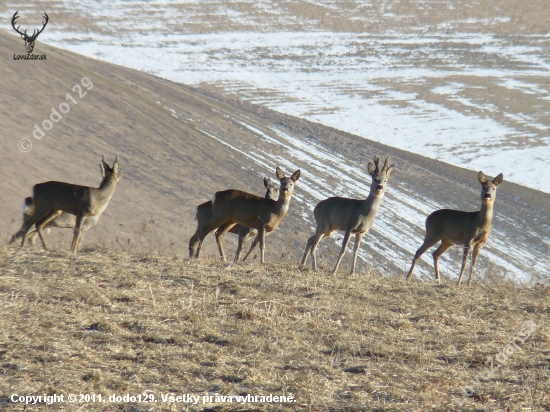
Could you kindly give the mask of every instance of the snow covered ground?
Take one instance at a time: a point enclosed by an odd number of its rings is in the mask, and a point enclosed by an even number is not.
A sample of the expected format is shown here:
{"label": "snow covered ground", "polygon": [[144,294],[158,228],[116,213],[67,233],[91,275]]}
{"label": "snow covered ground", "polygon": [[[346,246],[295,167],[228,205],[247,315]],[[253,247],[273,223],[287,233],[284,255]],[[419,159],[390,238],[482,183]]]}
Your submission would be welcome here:
{"label": "snow covered ground", "polygon": [[[393,1],[328,0],[254,1],[242,0],[72,1],[29,1],[23,6],[12,2],[0,7],[0,16],[7,22],[18,8],[23,24],[36,25],[43,10],[50,14],[50,23],[37,41],[50,44],[87,56],[126,66],[185,84],[212,86],[245,100],[431,158],[494,176],[502,172],[507,180],[550,194],[550,69],[550,35],[519,32],[510,34],[501,28],[512,23],[514,17],[495,9],[475,17],[455,19],[453,3],[431,0],[411,2],[413,9],[397,9]],[[357,196],[366,191],[369,180],[362,165],[354,165],[340,155],[300,140],[281,129],[272,129],[269,135],[244,122],[260,139],[277,141],[289,148],[283,163],[291,166],[294,159],[307,160],[314,181],[300,183],[307,196],[300,198],[313,208],[317,201],[335,194]],[[387,208],[375,226],[390,229],[377,233],[385,259],[407,266],[419,243],[425,217],[433,210],[447,206],[434,199],[419,198],[404,188],[392,187],[385,201]],[[519,280],[527,272],[545,272],[550,264],[545,243],[508,245],[513,233],[494,232],[485,256]],[[442,257],[442,271],[456,272],[458,254]],[[322,176],[328,171],[339,178],[341,186],[325,190]],[[246,156],[257,165],[268,166],[265,154],[246,149]],[[426,267],[418,269],[418,275],[434,276]],[[367,251],[361,251],[362,259],[368,259]],[[431,263],[431,255],[422,258]],[[471,0],[474,8],[481,3]],[[243,151],[236,143],[234,150]]]}
{"label": "snow covered ground", "polygon": [[[504,173],[507,179],[550,193],[550,173],[538,173],[546,169],[550,153],[549,117],[544,110],[550,103],[549,91],[542,85],[530,82],[533,77],[549,78],[548,64],[542,57],[533,62],[538,47],[518,48],[514,45],[485,35],[468,35],[450,40],[441,36],[404,36],[396,34],[376,38],[367,34],[312,32],[175,34],[171,35],[141,34],[126,35],[122,42],[119,37],[50,31],[43,40],[69,50],[147,72],[186,84],[214,83],[231,93],[282,112],[324,124],[383,143],[466,168],[483,170],[490,174]],[[494,96],[489,100],[475,97],[480,87],[500,89],[518,99],[525,95],[540,103],[540,109],[518,112],[506,107]],[[471,52],[474,48],[492,60],[511,59],[511,68],[481,67],[457,59],[457,54]],[[414,50],[409,60],[403,60],[408,50]],[[477,79],[482,79],[486,86],[476,86]]]}
{"label": "snow covered ground", "polygon": [[[262,1],[94,1],[80,0],[61,2],[31,2],[24,6],[9,3],[0,9],[1,17],[9,20],[14,9],[20,8],[21,21],[38,21],[42,9],[50,13],[50,24],[38,40],[85,55],[133,68],[186,84],[215,84],[226,92],[271,108],[448,163],[494,175],[503,172],[506,179],[541,191],[550,192],[550,177],[547,162],[550,157],[550,62],[549,56],[550,35],[528,35],[500,36],[491,33],[491,29],[507,23],[511,19],[507,16],[440,21],[429,29],[415,23],[414,14],[392,10],[392,2],[380,2],[375,13],[369,2],[347,2],[325,0],[298,2],[303,11],[295,12],[284,2]],[[355,21],[371,26],[380,21],[394,21],[372,32],[326,31],[320,23],[324,17],[337,19],[352,26]],[[88,21],[85,27],[70,23],[75,16]],[[418,2],[417,13],[434,2]]]}

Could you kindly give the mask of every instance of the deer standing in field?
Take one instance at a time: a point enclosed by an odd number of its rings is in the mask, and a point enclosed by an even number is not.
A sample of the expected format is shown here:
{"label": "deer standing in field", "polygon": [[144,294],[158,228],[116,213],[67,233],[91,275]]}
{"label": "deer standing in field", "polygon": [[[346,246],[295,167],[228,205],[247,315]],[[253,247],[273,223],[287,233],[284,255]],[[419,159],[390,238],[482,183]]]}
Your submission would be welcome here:
{"label": "deer standing in field", "polygon": [[[50,231],[50,228],[74,229],[76,221],[76,217],[72,214],[65,212],[63,212],[48,223],[45,227],[46,234]],[[33,217],[34,211],[33,200],[31,196],[24,199],[23,210],[23,223],[21,229],[13,235],[9,243],[10,244],[14,243],[19,238],[23,236],[26,223]],[[82,229],[84,233],[89,229],[97,224],[98,221],[101,214],[96,214],[98,215],[85,217]],[[38,234],[36,229],[29,231],[28,238],[30,244],[34,245],[36,237]],[[100,169],[102,174],[102,178],[105,178],[103,165],[100,165]]]}
{"label": "deer standing in field", "polygon": [[[212,200],[213,208],[213,214],[212,221],[203,230],[200,237],[201,241],[213,230],[220,228],[216,233],[216,238],[220,254],[224,263],[226,260],[223,241],[224,234],[237,224],[249,227],[257,230],[261,254],[260,261],[264,264],[265,244],[265,236],[276,229],[287,212],[296,182],[300,176],[300,170],[295,171],[291,177],[286,177],[281,169],[277,166],[276,175],[280,182],[279,197],[276,201],[233,189],[217,192]],[[200,254],[200,242],[197,251],[197,258]],[[238,254],[235,259],[238,260]]]}
{"label": "deer standing in field", "polygon": [[[212,201],[203,203],[197,207],[196,216],[198,223],[197,229],[195,233],[191,238],[189,242],[189,258],[198,257],[198,252],[202,246],[202,240],[200,236],[204,228],[211,222],[213,214],[213,208]],[[235,257],[235,263],[239,260],[240,254],[246,243],[252,237],[257,236],[258,232],[255,229],[237,224],[230,228],[229,232],[239,235],[238,242],[238,246]],[[264,185],[266,189],[265,199],[277,200],[279,196],[279,191],[277,186],[268,178],[264,178]],[[222,226],[218,230],[218,231],[226,229]]]}
{"label": "deer standing in field", "polygon": [[310,252],[312,256],[312,269],[317,271],[316,253],[319,242],[326,237],[330,237],[335,230],[340,230],[345,232],[341,250],[332,274],[336,273],[343,257],[351,234],[355,234],[353,258],[350,274],[354,274],[359,246],[364,235],[373,225],[376,215],[383,198],[388,180],[395,170],[395,166],[390,164],[389,156],[382,167],[380,157],[374,156],[375,165],[369,162],[367,168],[372,178],[369,195],[365,200],[361,200],[339,197],[332,197],[319,202],[313,211],[316,222],[316,233],[308,239],[306,248],[301,262],[302,266],[306,264]]}
{"label": "deer standing in field", "polygon": [[480,211],[470,212],[446,209],[438,210],[429,215],[426,220],[426,235],[423,243],[416,253],[406,279],[410,279],[416,264],[424,252],[440,241],[442,242],[433,254],[436,281],[440,282],[438,263],[439,257],[455,244],[463,245],[463,261],[457,285],[460,285],[466,265],[470,249],[473,248],[468,284],[470,284],[480,250],[486,242],[490,234],[493,212],[493,205],[496,198],[497,187],[503,182],[503,173],[499,174],[493,181],[489,181],[481,170],[478,174],[478,181],[482,184],[481,197],[482,203]]}
{"label": "deer standing in field", "polygon": [[74,253],[80,246],[84,224],[86,218],[98,218],[106,208],[116,188],[117,183],[123,175],[123,171],[119,171],[118,154],[112,168],[107,163],[104,154],[100,168],[104,177],[98,188],[76,185],[62,182],[52,181],[38,184],[33,187],[32,206],[34,210],[32,217],[24,223],[21,247],[25,245],[30,228],[34,225],[42,242],[44,249],[49,250],[43,231],[46,226],[64,212],[69,213],[75,216],[74,233],[71,249]]}

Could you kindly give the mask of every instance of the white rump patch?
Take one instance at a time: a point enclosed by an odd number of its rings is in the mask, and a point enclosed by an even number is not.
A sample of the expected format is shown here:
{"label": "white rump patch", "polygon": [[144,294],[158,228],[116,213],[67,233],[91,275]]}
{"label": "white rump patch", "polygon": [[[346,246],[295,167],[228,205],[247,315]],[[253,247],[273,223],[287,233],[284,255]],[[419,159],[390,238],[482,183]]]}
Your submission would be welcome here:
{"label": "white rump patch", "polygon": [[214,205],[214,204],[216,200],[216,195],[215,193],[211,201],[213,205]]}

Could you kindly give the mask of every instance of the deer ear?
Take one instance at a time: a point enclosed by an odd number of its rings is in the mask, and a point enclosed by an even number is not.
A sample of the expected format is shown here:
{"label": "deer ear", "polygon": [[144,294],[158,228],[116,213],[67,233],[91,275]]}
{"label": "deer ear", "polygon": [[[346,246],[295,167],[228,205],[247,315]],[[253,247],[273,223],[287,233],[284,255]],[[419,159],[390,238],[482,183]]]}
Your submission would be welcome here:
{"label": "deer ear", "polygon": [[483,172],[481,171],[479,171],[478,174],[478,181],[483,184],[484,183],[487,181],[485,176]]}
{"label": "deer ear", "polygon": [[374,177],[375,171],[375,167],[373,163],[369,162],[367,168],[369,174]]}
{"label": "deer ear", "polygon": [[386,177],[389,178],[396,169],[395,170],[395,165],[390,165],[392,166],[389,166],[386,172]]}
{"label": "deer ear", "polygon": [[498,186],[499,185],[503,182],[503,175],[501,172],[493,181],[494,184]]}
{"label": "deer ear", "polygon": [[117,153],[115,161],[113,165],[112,169],[114,173],[118,173],[119,167],[119,156]]}
{"label": "deer ear", "polygon": [[106,156],[103,153],[102,158],[102,164],[105,170],[107,171],[111,169],[108,163],[107,162]]}
{"label": "deer ear", "polygon": [[294,183],[295,182],[300,178],[301,172],[302,171],[298,170],[296,171],[292,174],[291,179]]}
{"label": "deer ear", "polygon": [[278,167],[276,169],[276,175],[279,180],[281,180],[285,178],[284,172]]}
{"label": "deer ear", "polygon": [[104,176],[105,178],[105,169],[103,164],[99,164],[100,170],[103,178]]}

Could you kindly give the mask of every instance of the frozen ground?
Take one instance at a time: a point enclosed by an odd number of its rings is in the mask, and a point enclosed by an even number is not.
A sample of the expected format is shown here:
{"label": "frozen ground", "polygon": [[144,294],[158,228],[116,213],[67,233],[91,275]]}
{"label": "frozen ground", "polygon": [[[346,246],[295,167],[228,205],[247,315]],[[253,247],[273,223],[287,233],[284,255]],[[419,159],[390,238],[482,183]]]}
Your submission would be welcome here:
{"label": "frozen ground", "polygon": [[[212,88],[248,101],[434,159],[491,175],[504,173],[505,180],[550,193],[548,162],[550,158],[550,36],[544,23],[550,13],[545,8],[539,13],[518,1],[499,1],[488,7],[483,1],[463,1],[459,8],[446,1],[279,1],[77,1],[28,1],[24,6],[11,2],[0,6],[0,16],[7,22],[18,8],[22,26],[35,27],[43,10],[50,14],[50,24],[38,39],[36,50],[42,41],[84,55],[130,67],[181,83]],[[264,142],[255,148],[199,128],[204,137],[218,140],[249,161],[251,166],[271,170],[276,163],[294,167],[307,162],[298,199],[310,211],[318,201],[332,195],[362,197],[370,180],[365,174],[365,158],[358,162],[311,140],[305,141],[283,128],[259,129],[259,125],[230,118]],[[374,229],[379,255],[405,271],[415,250],[420,245],[425,216],[435,209],[462,203],[434,193],[419,193],[393,181]],[[501,226],[495,229],[482,257],[518,279],[525,279],[525,273],[548,273],[548,240],[539,233],[548,233],[548,222],[542,221],[533,234],[509,213],[499,216]],[[454,276],[460,258],[458,250],[442,257],[442,272]],[[425,254],[416,275],[432,277],[431,255]],[[185,113],[169,108],[173,116],[186,123]],[[371,261],[371,248],[363,246],[361,258]],[[312,225],[312,215],[304,211],[303,219]],[[467,210],[478,206],[477,193]],[[281,147],[277,154],[265,150],[269,147]],[[476,187],[476,182],[462,182],[466,187]],[[329,173],[332,184],[323,180]]]}
{"label": "frozen ground", "polygon": [[[144,71],[182,83],[215,85],[225,92],[271,108],[448,163],[494,175],[503,172],[505,179],[550,193],[550,174],[545,172],[550,154],[549,35],[532,33],[514,22],[514,7],[480,8],[480,2],[464,2],[462,11],[447,2],[418,1],[408,8],[391,1],[372,2],[327,0],[288,2],[254,1],[82,1],[30,2],[23,6],[12,3],[0,7],[1,18],[8,20],[15,9],[20,9],[22,23],[38,22],[41,10],[50,13],[50,24],[38,40],[85,55]],[[469,18],[455,18],[466,11]],[[439,15],[430,19],[430,12]]]}

